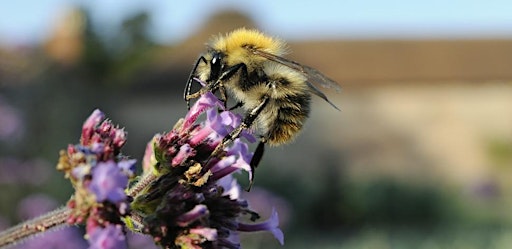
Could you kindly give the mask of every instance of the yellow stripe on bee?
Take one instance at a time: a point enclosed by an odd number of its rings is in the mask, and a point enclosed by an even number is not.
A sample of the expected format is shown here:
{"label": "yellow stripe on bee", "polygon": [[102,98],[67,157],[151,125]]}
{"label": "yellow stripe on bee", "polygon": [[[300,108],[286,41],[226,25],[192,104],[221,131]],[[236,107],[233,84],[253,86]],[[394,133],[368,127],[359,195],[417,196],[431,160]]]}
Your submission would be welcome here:
{"label": "yellow stripe on bee", "polygon": [[266,59],[259,56],[252,55],[248,50],[244,48],[246,46],[279,56],[286,54],[286,44],[279,39],[268,36],[257,30],[242,28],[233,31],[224,36],[217,36],[211,43],[211,47],[216,50],[228,55],[227,60],[227,65],[234,65],[239,63],[243,63],[250,66],[260,63],[266,60]]}

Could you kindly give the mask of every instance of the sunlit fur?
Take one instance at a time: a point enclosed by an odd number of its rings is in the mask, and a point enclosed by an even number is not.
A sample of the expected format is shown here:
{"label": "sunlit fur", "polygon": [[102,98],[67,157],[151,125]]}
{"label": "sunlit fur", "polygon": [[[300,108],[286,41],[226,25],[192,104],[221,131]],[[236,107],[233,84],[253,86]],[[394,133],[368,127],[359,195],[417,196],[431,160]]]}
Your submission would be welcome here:
{"label": "sunlit fur", "polygon": [[210,79],[211,63],[214,54],[220,53],[224,56],[222,60],[223,70],[241,63],[247,66],[247,77],[242,77],[241,69],[231,77],[222,82],[222,85],[232,97],[243,104],[243,108],[249,112],[261,103],[263,97],[268,96],[269,102],[257,117],[252,128],[256,128],[262,135],[263,140],[269,145],[280,145],[291,141],[301,130],[309,114],[311,93],[306,82],[307,78],[302,73],[283,65],[252,53],[246,48],[250,47],[280,56],[286,54],[286,44],[280,40],[267,36],[256,30],[238,29],[224,36],[219,36],[210,41],[208,52],[202,56],[207,60],[199,64],[195,75],[205,82],[211,82],[218,79]]}
{"label": "sunlit fur", "polygon": [[250,46],[256,49],[264,51],[275,55],[282,56],[286,53],[286,44],[279,39],[267,36],[256,30],[250,30],[243,28],[233,31],[225,36],[216,36],[210,43],[210,47],[215,50],[220,51],[228,55],[225,61],[227,65],[234,65],[240,63],[244,63],[248,68],[252,68],[260,66],[262,62],[266,61],[267,59],[252,54],[243,46]]}
{"label": "sunlit fur", "polygon": [[[289,142],[300,132],[309,114],[311,94],[308,87],[305,83],[306,79],[303,75],[285,66],[274,63],[266,63],[263,69],[268,78],[268,83],[255,88],[253,91],[248,91],[245,95],[247,108],[251,109],[251,106],[257,105],[256,101],[261,95],[265,94],[269,96],[270,100],[266,107],[258,117],[256,121],[258,126],[266,135],[265,137],[269,145],[277,145]],[[238,98],[242,97],[239,93]]]}

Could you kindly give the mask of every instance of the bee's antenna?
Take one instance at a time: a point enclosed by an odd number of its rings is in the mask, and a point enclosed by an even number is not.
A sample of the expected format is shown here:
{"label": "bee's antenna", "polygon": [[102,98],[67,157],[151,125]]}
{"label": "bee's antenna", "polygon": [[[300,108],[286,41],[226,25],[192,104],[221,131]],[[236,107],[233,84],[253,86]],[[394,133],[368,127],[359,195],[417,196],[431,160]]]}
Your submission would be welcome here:
{"label": "bee's antenna", "polygon": [[207,63],[206,58],[205,60],[204,56],[200,56],[196,62],[188,78],[184,91],[183,97],[186,102],[187,105],[187,109],[190,109],[190,99],[187,98],[188,95],[190,95],[191,88],[198,65],[202,62]]}

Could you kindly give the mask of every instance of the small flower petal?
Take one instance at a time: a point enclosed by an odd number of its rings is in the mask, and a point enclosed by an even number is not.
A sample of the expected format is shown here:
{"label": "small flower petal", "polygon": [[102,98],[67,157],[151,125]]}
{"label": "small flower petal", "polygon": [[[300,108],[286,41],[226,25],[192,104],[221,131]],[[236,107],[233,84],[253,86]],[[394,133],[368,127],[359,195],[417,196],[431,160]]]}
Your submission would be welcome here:
{"label": "small flower petal", "polygon": [[113,142],[114,146],[115,146],[118,148],[122,147],[126,142],[127,138],[126,131],[125,133],[124,128],[122,129],[117,128],[119,129],[115,129],[114,133]]}
{"label": "small flower petal", "polygon": [[89,144],[93,134],[94,134],[96,128],[100,123],[101,121],[105,119],[105,114],[98,109],[95,109],[93,112],[87,119],[84,123],[82,128],[81,143],[81,144],[85,145]]}
{"label": "small flower petal", "polygon": [[171,165],[175,167],[181,164],[185,161],[190,157],[194,155],[195,155],[195,150],[189,145],[191,144],[185,144],[181,146],[180,149],[176,155],[172,160]]}
{"label": "small flower petal", "polygon": [[155,154],[155,143],[161,138],[161,134],[156,134],[151,141],[150,140],[146,146],[146,147],[142,162],[143,171],[146,172],[153,169],[158,162],[157,161]]}
{"label": "small flower petal", "polygon": [[250,164],[251,158],[252,160],[253,153],[249,152],[247,144],[243,142],[242,143],[240,139],[236,139],[231,147],[226,150],[226,156],[219,161],[214,164],[211,168],[213,174],[211,178],[213,180],[218,180],[237,171],[242,170],[248,172],[249,179],[252,179],[252,175],[253,173]]}
{"label": "small flower petal", "polygon": [[[224,112],[220,114],[215,109],[211,109],[207,111],[207,120],[206,125],[207,125],[221,137],[225,137],[229,132],[233,130],[233,128],[228,125],[224,117],[223,116]],[[230,129],[227,128],[229,127]]]}
{"label": "small flower petal", "polygon": [[210,169],[212,173],[211,180],[217,180],[222,178],[233,173],[234,172],[239,170],[239,168],[233,166],[236,161],[236,156],[232,155],[231,156],[227,156],[216,162]]}
{"label": "small flower petal", "polygon": [[266,230],[271,232],[275,238],[279,241],[281,245],[284,245],[284,235],[283,233],[278,226],[279,226],[279,222],[278,213],[273,208],[271,217],[266,221],[261,223],[255,224],[251,224],[239,223],[238,230],[241,231],[247,232],[262,231]]}
{"label": "small flower petal", "polygon": [[217,99],[213,93],[209,92],[207,92],[198,99],[191,108],[189,112],[187,114],[183,125],[183,129],[187,129],[188,128],[196,121],[198,116],[202,113],[208,109],[210,109],[216,106],[223,109],[223,105],[221,101]]}
{"label": "small flower petal", "polygon": [[89,190],[96,196],[96,201],[101,202],[107,200],[116,203],[125,200],[126,196],[123,190],[127,187],[128,181],[128,177],[122,173],[120,169],[117,167],[116,163],[112,161],[106,162],[101,162],[96,165],[93,169],[91,182],[89,186]]}
{"label": "small flower petal", "polygon": [[196,205],[193,209],[183,214],[177,218],[177,224],[180,226],[184,227],[195,221],[200,218],[203,217],[208,214],[208,209],[206,205],[200,204],[201,205]]}
{"label": "small flower petal", "polygon": [[218,180],[217,179],[217,184],[223,188],[224,189],[223,196],[227,196],[232,200],[236,200],[240,198],[241,190],[241,188],[236,179],[231,175],[226,175],[228,176],[223,177]]}
{"label": "small flower petal", "polygon": [[135,165],[137,161],[136,159],[129,159],[127,160],[122,160],[117,163],[117,165],[121,170],[123,173],[129,177],[130,177],[134,176],[135,172]]}
{"label": "small flower petal", "polygon": [[241,116],[228,111],[225,111],[219,114],[222,119],[222,123],[226,126],[230,127],[231,129],[231,130],[237,127],[241,124]]}
{"label": "small flower petal", "polygon": [[203,237],[207,240],[209,241],[213,241],[217,239],[217,231],[216,229],[203,227],[204,228],[196,228],[190,229],[190,233],[195,234],[201,235]]}
{"label": "small flower petal", "polygon": [[82,165],[77,166],[71,170],[71,174],[75,180],[83,180],[85,176],[89,174],[91,170],[91,169],[90,165],[84,164]]}

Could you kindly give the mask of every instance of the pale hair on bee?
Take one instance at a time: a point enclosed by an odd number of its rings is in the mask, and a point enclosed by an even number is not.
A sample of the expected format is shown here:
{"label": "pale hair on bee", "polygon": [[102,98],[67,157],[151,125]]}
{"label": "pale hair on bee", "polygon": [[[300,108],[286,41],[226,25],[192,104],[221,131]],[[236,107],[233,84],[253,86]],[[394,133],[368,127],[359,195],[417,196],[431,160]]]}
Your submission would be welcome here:
{"label": "pale hair on bee", "polygon": [[[331,88],[339,92],[341,88],[337,83],[315,69],[284,58],[288,51],[288,47],[284,41],[264,34],[258,30],[241,28],[227,34],[214,37],[207,46],[207,51],[199,57],[189,77],[183,94],[188,106],[191,99],[196,98],[209,91],[214,92],[219,91],[221,100],[226,103],[229,95],[239,103],[234,107],[242,107],[246,113],[241,125],[228,135],[211,156],[217,156],[227,144],[239,136],[244,129],[256,129],[261,136],[261,141],[256,149],[251,165],[255,169],[263,154],[264,144],[275,146],[291,142],[298,135],[309,115],[312,94],[319,96],[337,109],[317,87]],[[191,87],[195,77],[207,84],[198,91],[191,94]]]}

